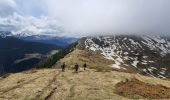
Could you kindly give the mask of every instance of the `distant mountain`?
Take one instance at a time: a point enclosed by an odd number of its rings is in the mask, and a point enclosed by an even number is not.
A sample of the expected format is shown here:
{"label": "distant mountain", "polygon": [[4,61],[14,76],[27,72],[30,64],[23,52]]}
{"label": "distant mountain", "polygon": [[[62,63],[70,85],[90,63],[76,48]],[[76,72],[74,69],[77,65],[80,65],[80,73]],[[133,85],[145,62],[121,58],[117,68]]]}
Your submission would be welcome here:
{"label": "distant mountain", "polygon": [[50,51],[56,50],[60,50],[62,48],[59,46],[46,44],[34,42],[30,42],[19,39],[14,37],[10,37],[6,36],[4,39],[4,37],[0,37],[0,74],[3,74],[9,72],[16,72],[21,71],[32,68],[32,67],[38,63],[43,59],[45,59],[47,58]]}
{"label": "distant mountain", "polygon": [[68,37],[59,37],[55,35],[41,34],[43,35],[37,35],[30,33],[22,33],[14,34],[10,32],[6,31],[0,31],[0,36],[5,38],[6,36],[10,36],[18,38],[24,40],[34,42],[49,44],[55,45],[63,47],[65,47],[74,42],[77,40],[78,40],[78,38]]}
{"label": "distant mountain", "polygon": [[47,35],[31,35],[33,36],[21,37],[21,39],[28,41],[30,41],[42,43],[51,44],[63,47],[65,47],[79,39],[76,38],[66,37],[49,36]]}
{"label": "distant mountain", "polygon": [[90,68],[94,68],[100,70],[115,70],[127,72],[138,73],[155,77],[166,78],[170,78],[170,39],[169,37],[159,36],[145,36],[125,35],[117,35],[113,36],[106,36],[90,37],[86,37],[79,40],[79,43],[76,48],[62,59],[58,62],[65,62],[70,66],[74,65],[76,63],[82,64],[86,62],[89,66]]}
{"label": "distant mountain", "polygon": [[5,37],[13,35],[11,34],[13,33],[6,31],[0,31],[0,37],[6,38]]}

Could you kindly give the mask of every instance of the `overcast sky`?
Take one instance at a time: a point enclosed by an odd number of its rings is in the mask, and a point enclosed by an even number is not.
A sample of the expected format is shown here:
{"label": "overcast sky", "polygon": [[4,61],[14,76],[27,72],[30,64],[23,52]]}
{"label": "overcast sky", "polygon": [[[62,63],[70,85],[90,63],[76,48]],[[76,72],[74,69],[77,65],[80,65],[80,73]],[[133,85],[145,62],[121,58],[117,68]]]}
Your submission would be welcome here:
{"label": "overcast sky", "polygon": [[170,0],[0,0],[0,30],[11,31],[17,34],[18,33],[25,32],[37,34],[54,34],[60,36],[82,36],[98,34],[118,34],[122,33],[129,34],[170,34]]}

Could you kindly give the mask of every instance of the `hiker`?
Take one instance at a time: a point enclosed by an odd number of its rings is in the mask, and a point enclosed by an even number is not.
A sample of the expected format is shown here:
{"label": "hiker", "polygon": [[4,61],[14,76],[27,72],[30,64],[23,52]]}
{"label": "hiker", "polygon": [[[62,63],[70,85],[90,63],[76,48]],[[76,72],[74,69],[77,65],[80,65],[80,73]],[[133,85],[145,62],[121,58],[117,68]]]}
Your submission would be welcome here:
{"label": "hiker", "polygon": [[61,65],[62,71],[63,73],[65,70],[65,66],[66,68],[65,62]]}
{"label": "hiker", "polygon": [[84,70],[86,70],[87,64],[85,62],[83,66],[84,68]]}
{"label": "hiker", "polygon": [[76,62],[75,67],[75,72],[78,72],[79,66]]}

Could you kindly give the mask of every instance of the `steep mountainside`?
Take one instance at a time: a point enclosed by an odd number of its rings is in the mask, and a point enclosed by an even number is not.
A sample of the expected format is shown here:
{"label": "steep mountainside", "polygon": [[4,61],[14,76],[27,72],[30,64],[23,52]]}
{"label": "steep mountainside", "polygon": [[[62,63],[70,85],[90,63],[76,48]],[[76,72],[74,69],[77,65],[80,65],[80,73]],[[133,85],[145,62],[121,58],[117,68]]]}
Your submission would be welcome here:
{"label": "steep mountainside", "polygon": [[[42,63],[43,67],[51,67],[53,64],[55,69],[33,69],[31,70],[13,74],[14,73],[7,74],[1,77],[0,78],[0,99],[5,100],[67,100],[113,100],[146,99],[170,99],[170,90],[169,69],[168,65],[169,55],[169,42],[168,38],[163,37],[159,37],[121,36],[103,36],[101,37],[89,37],[83,38],[77,42],[62,50],[58,52]],[[61,72],[61,69],[58,69],[63,62],[67,63],[65,72]],[[73,68],[75,63],[79,63],[80,67],[78,72],[74,72]],[[83,70],[82,65],[86,62],[88,66],[87,70]],[[160,79],[165,77],[168,79]],[[129,72],[131,73],[124,73]],[[152,76],[154,77],[147,77]]]}
{"label": "steep mountainside", "polygon": [[122,71],[138,73],[155,77],[166,78],[170,78],[170,48],[170,38],[157,36],[143,36],[123,35],[118,35],[116,36],[106,36],[92,37],[82,38],[79,43],[79,44],[75,50],[64,58],[64,59],[60,60],[60,62],[65,62],[72,65],[77,62],[83,63],[86,62],[91,66],[92,64],[92,67],[97,66],[94,68],[98,68],[98,67],[102,68],[102,66],[106,68],[111,69]]}
{"label": "steep mountainside", "polygon": [[54,66],[52,65],[55,65],[57,61],[58,61],[63,58],[68,54],[73,51],[74,51],[74,49],[77,45],[79,43],[76,42],[71,44],[70,45],[56,53],[44,60],[39,63],[36,67],[39,68],[50,68]]}

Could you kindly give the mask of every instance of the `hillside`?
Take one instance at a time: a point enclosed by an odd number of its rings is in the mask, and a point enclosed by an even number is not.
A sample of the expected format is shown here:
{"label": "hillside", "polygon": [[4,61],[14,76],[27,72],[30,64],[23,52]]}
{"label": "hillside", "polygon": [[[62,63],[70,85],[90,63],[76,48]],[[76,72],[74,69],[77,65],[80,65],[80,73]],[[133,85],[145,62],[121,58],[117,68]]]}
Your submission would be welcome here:
{"label": "hillside", "polygon": [[[88,69],[85,71],[82,70],[84,69],[80,69],[79,73],[74,73],[74,71],[72,70],[66,70],[66,72],[60,72],[60,70],[56,69],[43,69],[39,70],[32,70],[14,74],[9,74],[0,78],[0,99],[3,100],[10,100],[8,99],[17,100],[114,100],[125,100],[131,98],[145,98],[147,97],[139,93],[144,93],[148,94],[147,98],[163,98],[165,99],[170,98],[170,95],[168,98],[168,93],[170,93],[170,81],[157,78],[153,78],[144,76],[137,74],[133,74],[115,71],[103,72],[95,71],[97,70]],[[126,80],[130,80],[127,82],[129,82],[134,79],[138,80],[143,85],[137,84],[140,86],[145,86],[149,85],[153,87],[156,86],[157,90],[153,90],[148,93],[147,92],[145,87],[144,89],[140,88],[140,92],[136,92],[136,95],[135,95],[131,97],[128,95],[123,95],[117,92],[122,91],[118,88],[123,88],[119,85],[124,86],[122,82],[126,83]],[[167,93],[164,94],[164,91],[160,91],[159,88],[160,88],[164,89]],[[132,86],[131,89],[126,91],[132,91],[129,93],[134,92]],[[119,89],[119,91],[116,90]]]}
{"label": "hillside", "polygon": [[[13,74],[6,74],[0,78],[0,99],[5,100],[13,99],[14,100],[67,100],[109,100],[148,99],[170,99],[170,89],[169,70],[168,63],[164,64],[162,63],[169,60],[169,39],[164,38],[165,42],[161,38],[154,40],[150,37],[148,41],[142,37],[128,36],[120,36],[114,37],[88,37],[80,39],[79,41],[56,53],[48,59],[41,63],[38,67],[42,68],[46,67],[54,67],[50,69],[33,69],[31,70]],[[84,63],[87,63],[88,68],[85,72],[82,67],[77,74],[73,70],[75,63],[78,63],[81,68]],[[61,73],[60,64],[64,62],[66,63],[66,71]],[[147,42],[147,44],[141,42],[143,41]],[[127,38],[125,42],[124,38]],[[148,70],[152,68],[154,70]]]}
{"label": "hillside", "polygon": [[170,62],[169,64],[170,58],[170,38],[161,36],[145,36],[125,35],[116,35],[114,36],[108,36],[88,37],[82,38],[77,46],[74,51],[69,54],[63,59],[60,60],[59,63],[65,62],[69,65],[75,65],[73,64],[78,63],[82,64],[86,62],[89,66],[90,68],[102,70],[114,70],[126,72],[137,73],[154,77],[166,78],[170,78]]}
{"label": "hillside", "polygon": [[59,50],[60,48],[60,47],[53,45],[49,45],[40,43],[30,42],[25,41],[12,37],[4,37],[6,38],[0,37],[0,75],[9,72],[16,72],[32,68],[33,66],[43,59],[47,58],[47,54],[54,50]]}

